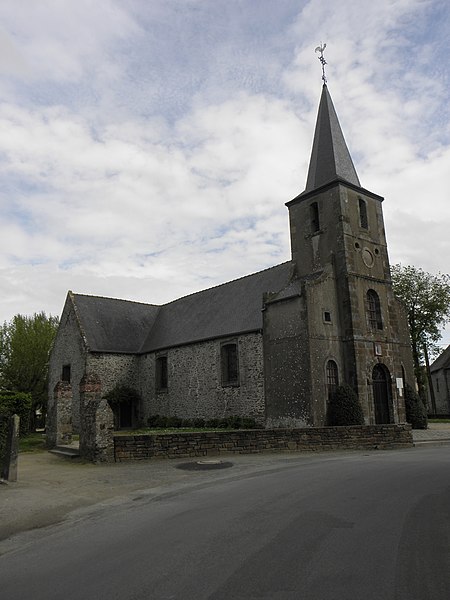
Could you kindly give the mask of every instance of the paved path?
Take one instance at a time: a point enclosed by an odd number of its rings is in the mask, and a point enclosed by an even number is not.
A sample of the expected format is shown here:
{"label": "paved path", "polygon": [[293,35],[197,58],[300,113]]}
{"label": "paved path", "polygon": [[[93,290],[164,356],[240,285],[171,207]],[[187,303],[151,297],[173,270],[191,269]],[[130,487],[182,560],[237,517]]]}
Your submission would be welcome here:
{"label": "paved path", "polygon": [[413,439],[415,444],[425,443],[429,443],[450,442],[450,423],[430,423],[427,430],[413,430]]}

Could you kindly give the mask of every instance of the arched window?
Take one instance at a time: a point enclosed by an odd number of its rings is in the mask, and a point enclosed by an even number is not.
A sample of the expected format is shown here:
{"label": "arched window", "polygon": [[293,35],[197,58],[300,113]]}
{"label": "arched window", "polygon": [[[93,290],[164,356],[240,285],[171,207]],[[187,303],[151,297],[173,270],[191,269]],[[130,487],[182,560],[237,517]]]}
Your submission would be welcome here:
{"label": "arched window", "polygon": [[360,224],[361,228],[368,229],[368,224],[367,207],[366,202],[361,198],[359,198],[359,208]]}
{"label": "arched window", "polygon": [[239,385],[239,372],[238,349],[237,343],[234,342],[230,343],[226,343],[221,346],[221,361],[222,381],[222,385],[227,386],[235,386]]}
{"label": "arched window", "polygon": [[384,328],[383,327],[380,302],[378,294],[373,289],[369,289],[366,296],[367,314],[368,324],[371,329],[376,329],[380,330]]}
{"label": "arched window", "polygon": [[326,383],[328,399],[330,400],[335,392],[339,384],[338,368],[336,362],[332,360],[329,360],[326,365]]}
{"label": "arched window", "polygon": [[310,206],[310,213],[311,229],[312,233],[318,232],[320,230],[319,209],[318,204],[317,202],[313,202]]}

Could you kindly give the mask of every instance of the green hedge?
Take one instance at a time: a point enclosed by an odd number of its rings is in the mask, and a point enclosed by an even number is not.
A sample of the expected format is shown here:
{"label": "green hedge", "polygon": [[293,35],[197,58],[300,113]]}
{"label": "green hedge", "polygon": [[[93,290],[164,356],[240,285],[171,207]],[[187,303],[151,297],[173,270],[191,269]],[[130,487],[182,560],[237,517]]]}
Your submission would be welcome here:
{"label": "green hedge", "polygon": [[205,419],[201,418],[185,419],[175,416],[166,416],[154,415],[149,417],[147,423],[149,428],[160,429],[176,428],[215,429],[249,429],[258,428],[254,419],[248,417],[232,416],[225,418],[221,418]]}

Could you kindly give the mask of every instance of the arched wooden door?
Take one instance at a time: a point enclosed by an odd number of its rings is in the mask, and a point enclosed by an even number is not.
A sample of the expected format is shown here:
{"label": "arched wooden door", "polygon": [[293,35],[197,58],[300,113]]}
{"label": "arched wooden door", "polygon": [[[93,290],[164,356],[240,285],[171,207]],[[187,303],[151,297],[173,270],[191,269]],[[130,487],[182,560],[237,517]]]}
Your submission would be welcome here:
{"label": "arched wooden door", "polygon": [[391,391],[391,378],[388,370],[384,365],[378,364],[373,368],[372,378],[375,420],[375,424],[387,424],[392,422],[391,415],[392,396]]}

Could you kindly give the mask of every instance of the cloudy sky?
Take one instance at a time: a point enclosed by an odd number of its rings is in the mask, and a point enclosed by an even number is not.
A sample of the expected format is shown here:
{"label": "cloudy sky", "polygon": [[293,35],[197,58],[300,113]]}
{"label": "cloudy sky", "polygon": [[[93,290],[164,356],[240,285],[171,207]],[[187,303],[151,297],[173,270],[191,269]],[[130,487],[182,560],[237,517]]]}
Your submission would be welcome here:
{"label": "cloudy sky", "polygon": [[[303,191],[322,81],[316,46],[325,41],[328,85],[363,187],[385,197],[384,210],[391,263],[413,264],[433,273],[450,271],[450,120],[449,65],[450,3],[444,0],[101,0],[4,0],[0,1],[0,323],[18,313],[60,313],[67,291],[159,303],[272,266],[290,258],[287,201]],[[442,342],[450,343],[449,329]]]}

